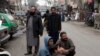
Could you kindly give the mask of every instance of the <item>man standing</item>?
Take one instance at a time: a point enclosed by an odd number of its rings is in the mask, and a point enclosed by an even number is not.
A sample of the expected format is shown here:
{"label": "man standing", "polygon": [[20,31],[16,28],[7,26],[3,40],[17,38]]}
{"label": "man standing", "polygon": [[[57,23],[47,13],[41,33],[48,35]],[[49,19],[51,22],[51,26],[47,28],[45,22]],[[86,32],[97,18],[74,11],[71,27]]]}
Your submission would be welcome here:
{"label": "man standing", "polygon": [[48,19],[47,25],[47,29],[49,36],[51,36],[54,41],[55,44],[59,38],[59,33],[61,30],[61,18],[59,14],[57,14],[57,9],[54,7],[51,8],[51,13],[48,18],[47,21]]}
{"label": "man standing", "polygon": [[32,48],[35,47],[35,54],[37,54],[39,47],[39,35],[43,36],[42,35],[43,31],[42,21],[40,16],[36,14],[38,13],[36,12],[36,10],[37,12],[36,7],[31,7],[31,9],[28,16],[27,21],[27,28],[26,26],[27,30],[27,53],[25,55],[33,54],[32,53]]}

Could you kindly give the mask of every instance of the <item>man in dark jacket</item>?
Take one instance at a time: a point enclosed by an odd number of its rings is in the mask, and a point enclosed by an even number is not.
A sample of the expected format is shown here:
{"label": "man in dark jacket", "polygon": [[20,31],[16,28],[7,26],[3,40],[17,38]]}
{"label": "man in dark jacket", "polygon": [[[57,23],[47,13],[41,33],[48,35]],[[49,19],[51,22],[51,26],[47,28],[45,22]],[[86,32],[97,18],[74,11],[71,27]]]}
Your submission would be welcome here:
{"label": "man in dark jacket", "polygon": [[57,44],[59,47],[57,52],[64,55],[69,56],[74,56],[75,54],[75,48],[74,44],[72,40],[68,38],[66,32],[61,32],[60,37],[61,35],[61,39],[57,42]]}
{"label": "man in dark jacket", "polygon": [[59,33],[61,30],[61,18],[59,14],[57,14],[57,9],[54,7],[51,8],[51,13],[48,18],[47,20],[48,20],[47,26],[47,30],[50,37],[51,36],[54,41],[55,44],[56,42],[59,38]]}
{"label": "man in dark jacket", "polygon": [[32,54],[32,48],[35,47],[35,54],[37,54],[39,47],[39,35],[43,36],[42,35],[43,31],[42,21],[40,16],[36,14],[38,13],[36,12],[36,10],[37,12],[36,7],[32,7],[29,13],[27,20],[27,28],[26,26],[27,30],[27,53],[24,55]]}

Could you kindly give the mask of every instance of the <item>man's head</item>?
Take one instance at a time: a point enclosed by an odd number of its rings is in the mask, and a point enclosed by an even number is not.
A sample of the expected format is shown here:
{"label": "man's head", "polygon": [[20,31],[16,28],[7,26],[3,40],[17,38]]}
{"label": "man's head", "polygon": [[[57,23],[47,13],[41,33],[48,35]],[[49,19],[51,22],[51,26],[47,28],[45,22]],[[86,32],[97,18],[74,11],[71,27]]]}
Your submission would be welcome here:
{"label": "man's head", "polygon": [[56,7],[51,7],[51,13],[56,13],[57,11]]}
{"label": "man's head", "polygon": [[67,40],[68,39],[67,34],[66,32],[61,32],[60,34],[61,40]]}
{"label": "man's head", "polygon": [[34,6],[32,6],[30,10],[30,11],[34,13],[35,11],[36,13],[36,7]]}

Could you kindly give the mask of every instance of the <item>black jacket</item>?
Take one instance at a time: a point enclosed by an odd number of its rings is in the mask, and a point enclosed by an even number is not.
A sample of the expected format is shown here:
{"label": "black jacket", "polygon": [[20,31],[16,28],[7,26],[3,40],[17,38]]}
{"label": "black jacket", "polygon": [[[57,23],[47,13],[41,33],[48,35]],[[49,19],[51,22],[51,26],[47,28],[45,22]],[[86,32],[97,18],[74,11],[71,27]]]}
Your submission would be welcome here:
{"label": "black jacket", "polygon": [[36,36],[44,34],[43,33],[43,29],[42,20],[40,16],[36,14],[34,15],[29,15],[27,19],[27,24],[28,22],[28,21],[30,18],[31,16],[33,19],[33,35]]}
{"label": "black jacket", "polygon": [[47,31],[52,32],[56,32],[61,31],[61,18],[59,14],[51,14],[49,15],[47,21],[48,19],[47,27]]}

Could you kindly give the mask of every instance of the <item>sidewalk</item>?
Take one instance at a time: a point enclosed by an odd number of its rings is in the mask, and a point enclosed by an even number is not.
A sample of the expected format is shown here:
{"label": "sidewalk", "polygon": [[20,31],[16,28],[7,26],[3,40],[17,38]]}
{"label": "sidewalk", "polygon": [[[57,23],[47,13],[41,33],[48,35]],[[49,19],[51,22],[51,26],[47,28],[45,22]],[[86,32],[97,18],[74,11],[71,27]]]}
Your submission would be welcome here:
{"label": "sidewalk", "polygon": [[95,27],[92,27],[85,25],[85,22],[81,22],[75,21],[70,21],[70,23],[78,26],[82,28],[87,28],[87,29],[92,31],[99,32],[100,34],[100,28],[99,30],[94,28]]}

